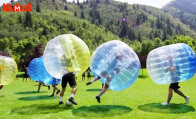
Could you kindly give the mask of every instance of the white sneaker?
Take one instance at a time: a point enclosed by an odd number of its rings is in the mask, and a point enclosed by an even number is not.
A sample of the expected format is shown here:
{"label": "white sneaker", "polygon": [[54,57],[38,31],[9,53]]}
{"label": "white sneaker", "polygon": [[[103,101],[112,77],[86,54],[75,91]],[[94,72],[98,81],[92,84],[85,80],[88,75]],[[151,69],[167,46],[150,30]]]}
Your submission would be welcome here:
{"label": "white sneaker", "polygon": [[191,96],[187,96],[186,99],[186,103],[189,103],[190,97]]}
{"label": "white sneaker", "polygon": [[166,106],[170,104],[166,102],[164,103],[160,103],[164,106]]}

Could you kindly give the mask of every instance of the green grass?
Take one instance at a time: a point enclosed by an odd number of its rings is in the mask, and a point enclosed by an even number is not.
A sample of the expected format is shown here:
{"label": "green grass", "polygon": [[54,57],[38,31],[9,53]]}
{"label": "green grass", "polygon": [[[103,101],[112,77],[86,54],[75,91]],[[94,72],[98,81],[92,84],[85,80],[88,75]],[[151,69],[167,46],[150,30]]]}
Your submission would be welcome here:
{"label": "green grass", "polygon": [[[51,97],[48,96],[52,93],[52,90],[48,90],[47,87],[41,87],[41,92],[37,93],[38,82],[31,81],[23,82],[21,77],[19,77],[18,81],[14,81],[9,85],[5,86],[0,92],[0,119],[66,119],[71,118],[75,119],[82,118],[86,119],[91,118],[96,119],[100,118],[113,119],[172,119],[196,119],[195,105],[196,107],[196,95],[195,88],[196,82],[195,77],[188,81],[180,83],[180,90],[191,97],[189,104],[184,104],[185,100],[181,97],[174,93],[170,106],[163,106],[159,103],[165,102],[167,98],[168,88],[169,85],[158,85],[152,82],[152,81],[148,76],[146,70],[144,72],[144,77],[140,76],[133,85],[129,88],[125,90],[119,91],[109,91],[101,97],[101,104],[97,103],[95,97],[99,92],[101,87],[101,83],[97,82],[91,85],[87,86],[84,84],[87,82],[82,82],[79,76],[77,80],[78,84],[78,90],[75,96],[76,101],[79,102],[77,106],[66,107],[64,104],[59,106],[58,104],[59,96]],[[68,87],[63,98],[64,102],[69,98],[70,94],[70,87]],[[60,88],[60,84],[58,87]]]}

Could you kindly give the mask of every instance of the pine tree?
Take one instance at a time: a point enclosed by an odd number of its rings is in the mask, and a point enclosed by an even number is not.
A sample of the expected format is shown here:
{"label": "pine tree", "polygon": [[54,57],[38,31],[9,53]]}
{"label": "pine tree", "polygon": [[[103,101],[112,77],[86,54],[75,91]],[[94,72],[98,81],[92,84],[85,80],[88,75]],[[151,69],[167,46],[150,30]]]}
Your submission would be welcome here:
{"label": "pine tree", "polygon": [[122,22],[121,30],[120,33],[119,37],[121,37],[121,38],[126,36],[127,34],[127,30],[128,26],[127,28],[127,22],[125,21],[126,22]]}
{"label": "pine tree", "polygon": [[18,23],[22,23],[23,21],[22,20],[22,16],[20,14],[18,18]]}
{"label": "pine tree", "polygon": [[75,16],[77,17],[77,12],[75,10],[74,15]]}
{"label": "pine tree", "polygon": [[42,13],[41,12],[41,11],[38,0],[37,1],[36,8],[36,12]]}
{"label": "pine tree", "polygon": [[84,19],[85,19],[84,12],[82,10],[81,14],[81,18]]}
{"label": "pine tree", "polygon": [[25,17],[25,19],[24,26],[28,27],[32,27],[33,25],[32,17],[30,12],[26,12]]}
{"label": "pine tree", "polygon": [[80,5],[79,0],[77,0],[77,5],[79,6]]}
{"label": "pine tree", "polygon": [[163,32],[162,40],[165,41],[167,39],[167,35],[165,29]]}
{"label": "pine tree", "polygon": [[0,23],[2,23],[2,17],[0,13]]}
{"label": "pine tree", "polygon": [[65,4],[64,10],[68,10],[67,4],[66,6]]}
{"label": "pine tree", "polygon": [[139,32],[138,35],[137,39],[140,43],[142,41],[141,36],[141,34]]}

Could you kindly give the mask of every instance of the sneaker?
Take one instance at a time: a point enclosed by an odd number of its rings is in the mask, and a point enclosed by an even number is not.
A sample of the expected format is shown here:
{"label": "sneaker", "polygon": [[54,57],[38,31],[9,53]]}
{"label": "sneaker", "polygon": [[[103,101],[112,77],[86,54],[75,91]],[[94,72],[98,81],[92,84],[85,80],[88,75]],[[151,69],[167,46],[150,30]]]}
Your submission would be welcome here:
{"label": "sneaker", "polygon": [[56,95],[59,94],[60,90],[59,89],[56,93]]}
{"label": "sneaker", "polygon": [[50,86],[48,86],[48,90],[50,90]]}
{"label": "sneaker", "polygon": [[97,102],[100,103],[100,97],[98,96],[96,96]]}
{"label": "sneaker", "polygon": [[49,96],[52,97],[55,95],[53,94],[51,95]]}
{"label": "sneaker", "polygon": [[60,100],[59,105],[63,104],[62,100],[61,102]]}
{"label": "sneaker", "polygon": [[160,103],[164,106],[166,106],[170,104],[166,102],[164,103]]}
{"label": "sneaker", "polygon": [[186,103],[189,103],[190,97],[191,96],[187,96],[186,99]]}
{"label": "sneaker", "polygon": [[88,83],[85,84],[88,85],[92,84],[92,82],[88,82]]}
{"label": "sneaker", "polygon": [[77,101],[76,103],[73,97],[69,98],[68,101],[69,101],[75,105],[77,105]]}

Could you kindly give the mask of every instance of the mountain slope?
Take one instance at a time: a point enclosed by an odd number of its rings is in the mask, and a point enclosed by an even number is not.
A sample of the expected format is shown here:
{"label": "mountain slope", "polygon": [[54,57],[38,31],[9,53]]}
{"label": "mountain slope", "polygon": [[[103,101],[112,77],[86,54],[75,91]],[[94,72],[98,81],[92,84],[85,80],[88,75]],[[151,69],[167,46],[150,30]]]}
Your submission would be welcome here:
{"label": "mountain slope", "polygon": [[[187,25],[185,25],[179,21],[180,20],[174,18],[170,15],[168,13],[164,13],[162,10],[152,7],[140,5],[130,5],[126,3],[123,3],[110,0],[94,0],[83,3],[75,4],[77,3],[68,3],[64,0],[38,0],[37,4],[35,1],[30,1],[32,2],[33,10],[37,9],[35,8],[38,3],[42,11],[43,12],[49,10],[66,10],[72,12],[76,16],[87,20],[90,22],[99,26],[102,26],[106,28],[113,33],[123,38],[127,38],[131,40],[140,40],[140,36],[145,39],[152,39],[156,37],[160,37],[163,40],[169,39],[177,34],[182,34],[192,36],[196,36],[196,33],[190,29]],[[121,20],[126,19],[125,23]]]}
{"label": "mountain slope", "polygon": [[196,6],[196,1],[194,0],[177,0],[173,1],[169,3],[162,8],[163,10],[169,13],[173,16],[180,19],[181,22],[185,24],[189,25],[190,28],[196,31],[196,8],[195,10]]}

